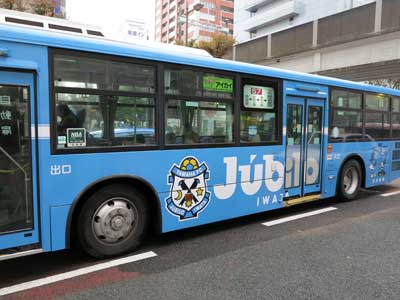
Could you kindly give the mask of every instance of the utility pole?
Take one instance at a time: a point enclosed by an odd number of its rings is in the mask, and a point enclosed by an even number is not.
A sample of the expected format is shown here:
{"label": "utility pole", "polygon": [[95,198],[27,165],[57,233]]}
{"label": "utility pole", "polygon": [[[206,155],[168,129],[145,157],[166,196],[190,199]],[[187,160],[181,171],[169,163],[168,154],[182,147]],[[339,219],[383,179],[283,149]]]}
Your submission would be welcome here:
{"label": "utility pole", "polygon": [[185,22],[186,20],[185,27],[186,25],[185,30],[185,46],[188,46],[188,24],[189,20],[188,16],[189,18],[188,4],[188,0],[185,0],[185,13],[186,17]]}
{"label": "utility pole", "polygon": [[[185,17],[185,46],[188,46],[188,38],[189,20],[189,14],[195,11],[199,11],[205,6],[199,2],[198,2],[194,4],[192,9],[189,10],[189,7],[188,0],[185,0],[185,9],[184,7],[183,13],[180,14],[180,16],[184,15]],[[180,31],[179,33],[179,37],[181,38]]]}

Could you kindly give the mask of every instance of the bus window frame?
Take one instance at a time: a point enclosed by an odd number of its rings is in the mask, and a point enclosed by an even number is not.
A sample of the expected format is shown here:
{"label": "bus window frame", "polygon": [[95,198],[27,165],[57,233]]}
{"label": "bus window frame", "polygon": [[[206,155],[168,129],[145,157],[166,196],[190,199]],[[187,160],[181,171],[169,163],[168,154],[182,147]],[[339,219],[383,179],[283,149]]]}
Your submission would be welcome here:
{"label": "bus window frame", "polygon": [[[372,141],[366,138],[366,129],[365,125],[367,112],[374,112],[387,113],[389,114],[390,130],[390,137],[386,138],[374,139],[374,141],[391,141],[400,140],[393,137],[393,128],[392,119],[393,121],[392,115],[396,114],[400,115],[400,112],[396,113],[392,111],[392,102],[394,97],[400,99],[400,96],[396,96],[391,94],[385,93],[372,92],[361,90],[346,88],[338,86],[329,86],[329,116],[328,125],[329,131],[331,127],[331,123],[333,119],[333,114],[334,108],[332,98],[333,90],[339,90],[349,92],[357,93],[362,95],[362,106],[361,110],[362,114],[362,132],[363,138],[361,142],[370,142]],[[389,111],[382,111],[368,110],[365,108],[366,94],[375,95],[383,95],[389,98]],[[328,133],[328,143],[345,143],[347,142],[332,140]],[[341,108],[341,110],[350,111],[359,111],[356,109]]]}
{"label": "bus window frame", "polygon": [[[283,79],[261,75],[203,67],[183,64],[136,58],[112,54],[109,54],[79,50],[73,50],[56,47],[48,47],[49,95],[51,154],[56,155],[75,154],[120,152],[143,151],[170,149],[215,148],[228,147],[272,146],[276,145],[282,145],[283,97]],[[155,145],[150,145],[104,146],[99,146],[75,148],[57,148],[57,118],[55,109],[56,105],[55,97],[56,91],[63,93],[90,94],[108,96],[120,96],[143,97],[154,98],[155,104]],[[62,87],[56,87],[54,84],[54,58],[56,54],[99,59],[109,61],[121,62],[152,66],[154,67],[155,77],[155,89],[154,93],[143,93],[119,91]],[[166,115],[165,110],[168,99],[182,97],[195,101],[218,102],[233,103],[233,139],[232,143],[219,143],[189,144],[169,145],[165,144],[165,137]],[[276,123],[277,133],[275,142],[266,142],[240,143],[240,112],[242,111],[243,99],[242,83],[244,79],[271,83],[274,87],[276,97],[274,110],[277,114]],[[197,96],[168,95],[164,91],[164,72],[167,68],[180,70],[183,69],[192,70],[200,72],[232,77],[234,81],[234,89],[232,98],[220,98]]]}
{"label": "bus window frame", "polygon": [[162,101],[164,106],[164,110],[161,113],[163,117],[163,124],[166,125],[166,117],[167,115],[165,110],[168,106],[168,100],[203,102],[221,102],[231,104],[233,109],[233,134],[231,143],[209,143],[187,144],[165,144],[165,127],[162,133],[164,141],[163,146],[164,149],[182,149],[205,148],[234,147],[236,144],[237,137],[235,131],[237,103],[236,104],[237,94],[237,73],[222,70],[186,65],[171,63],[162,63],[162,70],[160,70],[164,79],[164,74],[166,70],[187,70],[202,73],[202,75],[207,74],[214,74],[233,78],[234,82],[234,90],[231,98],[219,98],[203,96],[191,96],[167,94],[164,92],[165,86],[164,80],[162,82],[162,91],[160,87],[163,96]]}
{"label": "bus window frame", "polygon": [[[367,113],[377,113],[388,114],[389,118],[388,121],[390,126],[389,129],[389,137],[387,138],[377,138],[371,137],[376,141],[388,141],[392,140],[392,110],[391,112],[392,98],[393,96],[388,94],[369,92],[365,92],[364,90],[363,95],[363,100],[364,98],[363,105],[363,130],[364,134],[368,134],[366,132],[366,117]],[[389,103],[388,104],[388,109],[387,111],[383,110],[377,110],[367,109],[366,106],[366,99],[367,95],[373,95],[375,96],[382,95],[388,98]],[[383,122],[382,124],[382,128],[384,129]]]}
{"label": "bus window frame", "polygon": [[[283,80],[267,77],[256,75],[241,74],[240,83],[239,81],[240,87],[239,102],[239,115],[237,119],[238,127],[238,134],[237,138],[241,147],[246,146],[265,146],[282,145],[282,138],[283,116]],[[268,112],[276,112],[276,141],[268,142],[264,141],[260,142],[240,142],[240,117],[242,111],[245,112],[245,111]],[[243,91],[244,85],[250,83],[257,85],[271,87],[274,89],[275,98],[274,109],[247,108],[244,105],[244,93]]]}
{"label": "bus window frame", "polygon": [[399,139],[395,139],[393,135],[393,115],[395,115],[400,116],[400,111],[398,112],[394,112],[393,109],[393,102],[394,98],[398,99],[400,103],[400,96],[397,96],[389,95],[390,97],[390,105],[389,103],[390,109],[390,126],[391,124],[390,131],[390,135],[392,140],[399,140],[400,138]]}
{"label": "bus window frame", "polygon": [[[55,97],[57,92],[61,93],[82,94],[89,94],[109,97],[114,96],[142,97],[154,99],[155,121],[158,122],[159,91],[160,85],[157,74],[159,64],[153,61],[122,56],[77,50],[72,50],[61,48],[49,47],[48,63],[49,67],[49,86],[50,132],[51,154],[57,155],[62,154],[104,153],[109,152],[141,151],[154,150],[159,149],[159,129],[157,123],[155,125],[155,143],[151,145],[132,145],[110,146],[103,146],[64,148],[57,148],[57,126],[56,103]],[[82,88],[58,87],[54,86],[54,59],[55,55],[69,55],[77,57],[81,57],[98,59],[106,61],[115,62],[129,63],[150,66],[154,68],[154,93],[145,93],[121,91],[106,90]]]}
{"label": "bus window frame", "polygon": [[[343,141],[340,141],[332,140],[330,135],[329,133],[331,129],[331,125],[333,118],[334,111],[335,109],[339,109],[343,111],[357,112],[361,112],[362,120],[362,132],[361,130],[362,138],[362,142],[367,141],[365,138],[365,127],[364,104],[365,98],[364,91],[360,91],[355,89],[350,89],[341,87],[333,86],[329,86],[329,101],[328,105],[329,109],[328,113],[329,117],[328,122],[328,142],[331,143],[343,143]],[[333,98],[332,98],[334,89],[335,90],[343,91],[347,92],[356,93],[361,95],[361,109],[343,108],[336,108],[333,104]]]}

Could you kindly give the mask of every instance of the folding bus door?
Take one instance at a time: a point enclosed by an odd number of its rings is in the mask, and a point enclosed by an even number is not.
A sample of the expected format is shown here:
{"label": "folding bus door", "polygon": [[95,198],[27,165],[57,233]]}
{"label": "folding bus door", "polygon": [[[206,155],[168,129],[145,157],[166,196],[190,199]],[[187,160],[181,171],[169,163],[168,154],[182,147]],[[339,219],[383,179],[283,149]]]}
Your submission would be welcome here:
{"label": "folding bus door", "polygon": [[34,102],[34,75],[31,73],[0,71],[0,250],[39,243],[38,206],[36,179],[36,144],[32,136],[31,129],[35,123]]}
{"label": "folding bus door", "polygon": [[286,106],[286,153],[285,176],[285,189],[287,198],[298,197],[304,196],[308,194],[316,194],[321,192],[321,172],[323,139],[324,101],[317,99],[310,99],[288,96]]}

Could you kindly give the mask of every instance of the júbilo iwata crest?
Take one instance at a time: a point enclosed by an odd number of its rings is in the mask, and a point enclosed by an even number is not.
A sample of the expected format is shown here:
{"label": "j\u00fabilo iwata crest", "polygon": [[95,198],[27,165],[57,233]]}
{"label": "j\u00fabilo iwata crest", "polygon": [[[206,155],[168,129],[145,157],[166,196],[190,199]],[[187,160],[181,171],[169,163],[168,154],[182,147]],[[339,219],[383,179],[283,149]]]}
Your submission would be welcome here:
{"label": "j\u00fabilo iwata crest", "polygon": [[209,180],[209,174],[207,165],[204,162],[200,165],[198,161],[195,157],[185,157],[179,166],[175,164],[171,168],[167,183],[171,185],[170,195],[166,200],[166,206],[169,212],[179,217],[180,220],[185,220],[198,217],[198,215],[208,204],[210,200],[210,193],[207,189],[207,180]]}

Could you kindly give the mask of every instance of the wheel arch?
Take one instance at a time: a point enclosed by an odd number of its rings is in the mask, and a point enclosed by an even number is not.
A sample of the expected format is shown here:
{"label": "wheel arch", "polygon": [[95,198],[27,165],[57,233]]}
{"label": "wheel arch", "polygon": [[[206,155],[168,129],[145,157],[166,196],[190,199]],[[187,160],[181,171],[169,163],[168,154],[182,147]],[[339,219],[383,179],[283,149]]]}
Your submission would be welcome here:
{"label": "wheel arch", "polygon": [[363,159],[360,155],[356,153],[352,153],[352,154],[347,155],[341,164],[337,174],[336,189],[340,188],[339,187],[339,184],[340,176],[342,172],[344,166],[348,161],[353,159],[357,161],[360,164],[361,168],[362,176],[361,187],[364,188],[365,188],[366,182],[366,172],[365,163]]}
{"label": "wheel arch", "polygon": [[119,184],[126,184],[134,187],[142,193],[149,201],[151,212],[158,212],[150,215],[150,224],[157,233],[161,231],[161,225],[162,221],[160,201],[157,193],[153,186],[146,180],[138,176],[126,175],[116,175],[112,176],[104,177],[93,182],[87,186],[77,195],[72,204],[68,216],[66,230],[66,248],[70,248],[73,242],[75,233],[75,227],[79,212],[86,200],[99,189],[106,186],[118,183]]}

